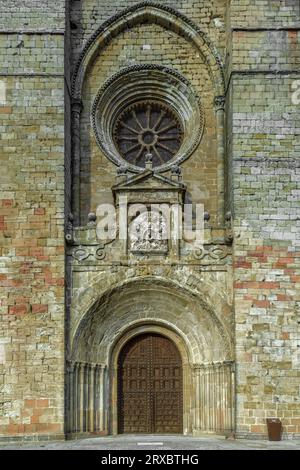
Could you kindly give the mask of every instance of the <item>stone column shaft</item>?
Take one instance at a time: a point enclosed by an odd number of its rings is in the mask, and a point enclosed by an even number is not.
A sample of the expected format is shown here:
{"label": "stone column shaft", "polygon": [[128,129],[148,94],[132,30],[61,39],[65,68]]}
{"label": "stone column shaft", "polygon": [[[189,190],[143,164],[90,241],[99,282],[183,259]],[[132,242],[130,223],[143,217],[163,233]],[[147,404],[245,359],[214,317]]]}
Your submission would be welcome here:
{"label": "stone column shaft", "polygon": [[217,126],[217,170],[218,192],[218,221],[219,225],[224,225],[224,215],[225,207],[224,203],[225,191],[225,130],[225,96],[217,96],[215,99],[215,103]]}

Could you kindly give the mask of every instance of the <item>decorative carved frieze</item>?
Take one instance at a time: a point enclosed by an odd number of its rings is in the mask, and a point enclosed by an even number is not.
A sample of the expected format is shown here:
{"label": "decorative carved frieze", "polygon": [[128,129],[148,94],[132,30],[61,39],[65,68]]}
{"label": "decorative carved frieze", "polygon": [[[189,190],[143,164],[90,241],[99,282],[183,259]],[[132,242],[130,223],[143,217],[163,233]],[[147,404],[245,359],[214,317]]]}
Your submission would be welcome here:
{"label": "decorative carved frieze", "polygon": [[194,251],[194,256],[197,260],[211,263],[214,262],[218,262],[225,259],[230,253],[231,255],[231,251],[228,246],[224,245],[204,245],[204,246]]}
{"label": "decorative carved frieze", "polygon": [[90,213],[88,216],[88,222],[86,226],[80,227],[73,227],[73,217],[70,213],[66,227],[66,243],[71,247],[70,252],[71,255],[76,261],[81,262],[88,259],[99,261],[104,259],[106,255],[105,250],[105,243],[99,241],[97,237],[96,226],[96,214]]}
{"label": "decorative carved frieze", "polygon": [[73,250],[72,255],[74,259],[80,262],[89,259],[90,257],[96,260],[104,260],[106,255],[105,250],[105,246],[103,245],[97,245],[95,246],[81,246],[77,247]]}

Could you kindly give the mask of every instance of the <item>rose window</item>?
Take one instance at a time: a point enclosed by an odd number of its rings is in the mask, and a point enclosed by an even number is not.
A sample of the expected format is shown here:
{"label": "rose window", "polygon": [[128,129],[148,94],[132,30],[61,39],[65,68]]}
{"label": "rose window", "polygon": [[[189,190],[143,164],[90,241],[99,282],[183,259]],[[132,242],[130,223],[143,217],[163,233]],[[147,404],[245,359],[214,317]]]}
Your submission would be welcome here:
{"label": "rose window", "polygon": [[114,127],[113,133],[115,145],[123,159],[133,165],[140,167],[145,167],[145,157],[147,153],[151,153],[153,157],[153,166],[156,167],[163,165],[174,158],[181,146],[183,138],[183,130],[180,120],[175,111],[159,102],[153,101],[141,101],[126,108],[117,118]]}
{"label": "rose window", "polygon": [[179,165],[192,155],[200,142],[204,127],[204,116],[198,95],[194,91],[191,84],[178,71],[160,65],[148,64],[136,64],[119,71],[106,81],[98,91],[93,103],[91,115],[92,124],[97,143],[104,155],[112,162],[119,167],[125,167],[131,173],[142,173],[146,165],[146,154],[152,154],[152,162],[155,172],[161,173],[171,170],[172,166]]}

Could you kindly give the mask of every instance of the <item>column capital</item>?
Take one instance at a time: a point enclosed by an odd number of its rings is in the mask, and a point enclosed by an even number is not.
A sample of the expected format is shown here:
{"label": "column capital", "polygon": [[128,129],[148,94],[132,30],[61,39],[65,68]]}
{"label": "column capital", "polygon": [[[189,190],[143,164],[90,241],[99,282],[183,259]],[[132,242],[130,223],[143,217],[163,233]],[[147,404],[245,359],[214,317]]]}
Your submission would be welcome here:
{"label": "column capital", "polygon": [[216,111],[220,110],[224,110],[225,108],[225,96],[221,95],[217,96],[216,96],[214,100],[214,104]]}

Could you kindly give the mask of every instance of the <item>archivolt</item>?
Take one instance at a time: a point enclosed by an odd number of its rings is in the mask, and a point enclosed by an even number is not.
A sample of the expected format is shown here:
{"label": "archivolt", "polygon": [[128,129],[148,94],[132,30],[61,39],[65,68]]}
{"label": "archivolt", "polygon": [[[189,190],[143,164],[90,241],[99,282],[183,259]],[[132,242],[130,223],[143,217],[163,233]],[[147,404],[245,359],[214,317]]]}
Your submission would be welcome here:
{"label": "archivolt", "polygon": [[181,13],[171,8],[152,1],[144,1],[120,12],[112,17],[101,25],[90,38],[86,44],[79,58],[75,67],[72,83],[72,94],[74,99],[80,99],[83,82],[88,69],[94,58],[99,52],[103,48],[115,37],[121,32],[128,28],[147,22],[156,23],[167,29],[171,30],[187,39],[195,45],[203,57],[206,63],[213,82],[215,87],[216,96],[224,95],[225,88],[222,62],[218,52],[213,44],[206,34],[191,20]]}
{"label": "archivolt", "polygon": [[[128,327],[128,322],[144,321],[149,322],[164,321],[160,312],[167,311],[171,304],[170,299],[173,298],[174,312],[166,319],[169,326],[173,325],[188,338],[194,350],[204,348],[201,354],[200,349],[197,354],[201,357],[205,356],[205,348],[214,347],[215,340],[225,355],[222,359],[230,359],[233,353],[231,339],[229,333],[213,309],[197,294],[187,287],[180,287],[172,281],[149,276],[142,278],[133,278],[117,285],[102,294],[99,293],[99,298],[93,302],[73,327],[73,332],[71,340],[71,356],[75,357],[82,348],[88,352],[98,347],[102,348],[101,344],[110,344],[119,330]],[[202,312],[198,318],[200,328],[196,334],[194,323],[195,312]],[[144,304],[149,309],[142,314],[141,309]],[[140,294],[143,291],[147,293],[147,298]],[[133,318],[129,318],[128,311]],[[106,355],[104,351],[100,356]],[[152,290],[152,295],[148,295]],[[157,298],[162,300],[156,301]]]}

